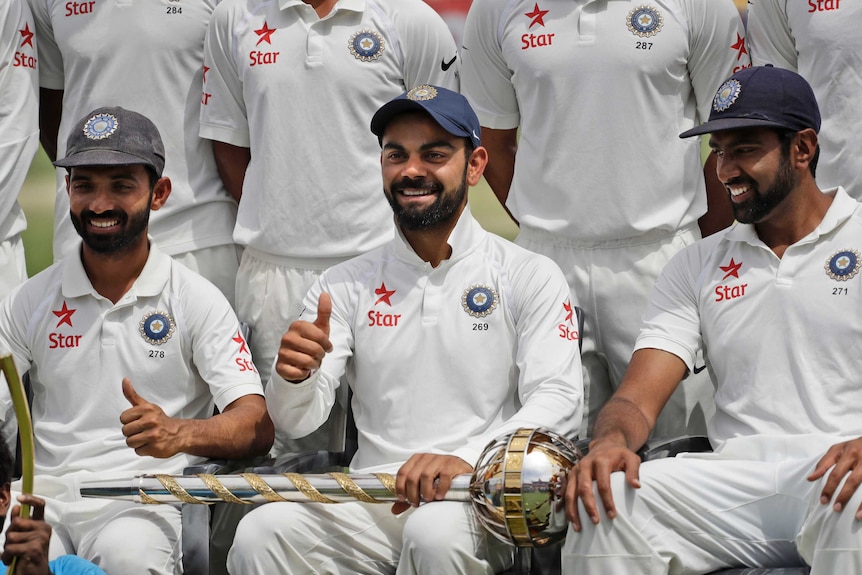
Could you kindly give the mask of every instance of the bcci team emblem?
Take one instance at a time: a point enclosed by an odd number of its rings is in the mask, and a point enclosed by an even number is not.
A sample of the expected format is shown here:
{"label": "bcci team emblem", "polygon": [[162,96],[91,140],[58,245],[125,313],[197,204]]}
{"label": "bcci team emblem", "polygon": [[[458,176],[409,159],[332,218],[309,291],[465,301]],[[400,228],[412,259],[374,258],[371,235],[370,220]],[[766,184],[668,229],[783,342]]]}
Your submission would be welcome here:
{"label": "bcci team emblem", "polygon": [[118,127],[118,121],[116,117],[110,114],[98,114],[90,118],[86,123],[83,129],[84,134],[88,139],[95,140],[100,140],[109,137],[115,132]]}
{"label": "bcci team emblem", "polygon": [[741,85],[736,79],[732,79],[725,82],[719,89],[714,98],[713,105],[713,109],[717,112],[722,112],[728,109],[731,105],[735,103],[741,91]]}
{"label": "bcci team emblem", "polygon": [[846,281],[852,278],[858,273],[860,265],[860,252],[856,250],[844,250],[833,255],[829,260],[825,266],[827,274],[833,279],[837,281]]}
{"label": "bcci team emblem", "polygon": [[427,85],[420,85],[410,90],[406,95],[407,99],[415,101],[426,101],[434,99],[437,95],[437,91],[433,86]]}
{"label": "bcci team emblem", "polygon": [[143,338],[152,345],[161,345],[171,337],[175,330],[174,324],[169,315],[165,312],[155,311],[144,316],[140,323],[140,332]]}
{"label": "bcci team emblem", "polygon": [[477,318],[482,318],[491,314],[497,306],[497,295],[493,288],[482,285],[474,285],[466,289],[462,297],[462,305],[465,311],[470,315]]}
{"label": "bcci team emblem", "polygon": [[663,25],[663,18],[660,12],[655,8],[650,6],[642,5],[632,10],[627,17],[627,28],[634,34],[639,37],[651,37],[657,34],[661,29]]}
{"label": "bcci team emblem", "polygon": [[384,40],[377,31],[363,30],[356,33],[350,38],[349,43],[350,52],[358,59],[364,62],[368,62],[378,59],[384,50]]}

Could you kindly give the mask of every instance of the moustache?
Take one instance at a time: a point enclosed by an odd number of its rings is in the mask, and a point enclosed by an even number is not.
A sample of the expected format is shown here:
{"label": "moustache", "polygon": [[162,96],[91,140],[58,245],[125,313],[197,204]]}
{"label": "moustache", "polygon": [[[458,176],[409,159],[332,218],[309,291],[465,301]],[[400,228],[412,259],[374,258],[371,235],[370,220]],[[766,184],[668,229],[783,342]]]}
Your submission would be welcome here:
{"label": "moustache", "polygon": [[90,210],[83,210],[80,214],[81,220],[87,222],[95,218],[104,219],[115,219],[122,224],[125,223],[128,218],[127,214],[121,210],[111,210],[104,212],[97,213]]}

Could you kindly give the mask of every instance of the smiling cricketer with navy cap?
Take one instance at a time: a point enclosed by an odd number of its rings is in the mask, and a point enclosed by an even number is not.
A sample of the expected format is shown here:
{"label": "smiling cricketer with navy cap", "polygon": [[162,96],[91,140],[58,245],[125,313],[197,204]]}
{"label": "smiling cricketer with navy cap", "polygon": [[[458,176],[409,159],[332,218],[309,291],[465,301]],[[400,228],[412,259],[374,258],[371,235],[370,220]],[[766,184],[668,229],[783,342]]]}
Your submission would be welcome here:
{"label": "smiling cricketer with navy cap", "polygon": [[485,231],[471,215],[467,202],[467,188],[478,183],[487,160],[476,116],[463,96],[441,87],[424,84],[383,105],[371,120],[371,130],[380,140],[384,192],[394,212],[398,235],[384,246],[326,270],[305,297],[305,311],[283,337],[267,392],[267,403],[277,429],[292,437],[306,436],[326,420],[342,380],[353,390],[352,407],[358,433],[358,448],[349,467],[356,472],[384,472],[396,475],[394,489],[401,500],[390,512],[390,506],[348,502],[337,506],[273,503],[252,511],[240,524],[227,563],[232,574],[303,573],[494,574],[512,563],[512,548],[482,530],[466,502],[442,501],[454,476],[470,473],[488,441],[521,427],[546,427],[569,437],[575,433],[582,416],[583,386],[578,348],[578,326],[563,274],[553,262]]}
{"label": "smiling cricketer with navy cap", "polygon": [[[54,164],[66,168],[70,216],[82,241],[74,252],[20,286],[0,303],[0,350],[11,350],[20,373],[29,372],[33,392],[32,407],[36,452],[36,492],[46,497],[46,518],[59,536],[52,539],[51,555],[76,554],[97,563],[106,573],[171,575],[181,571],[181,519],[178,509],[105,501],[81,501],[72,495],[80,478],[132,477],[145,473],[176,474],[208,457],[239,459],[267,453],[273,441],[273,430],[265,405],[261,383],[232,308],[216,286],[160,251],[147,235],[150,212],[163,206],[171,192],[170,180],[162,175],[166,157],[158,130],[147,117],[127,109],[113,107],[94,110],[78,121],[68,136],[66,155]],[[5,384],[0,387],[0,417],[9,413],[11,401]]]}
{"label": "smiling cricketer with navy cap", "polygon": [[[767,66],[745,69],[723,82],[715,96],[708,122],[681,135],[709,134],[709,144],[717,159],[717,176],[724,185],[737,221],[726,229],[687,247],[669,262],[655,284],[629,367],[621,386],[601,412],[588,453],[568,475],[565,511],[572,525],[563,550],[563,573],[701,574],[732,567],[811,567],[811,574],[862,573],[862,437],[860,361],[852,350],[862,331],[859,309],[862,297],[862,207],[840,187],[820,191],[814,176],[819,147],[820,110],[809,84],[797,73]],[[688,374],[700,349],[714,375],[716,412],[707,429],[714,453],[641,462],[636,452],[644,443],[667,398]]]}

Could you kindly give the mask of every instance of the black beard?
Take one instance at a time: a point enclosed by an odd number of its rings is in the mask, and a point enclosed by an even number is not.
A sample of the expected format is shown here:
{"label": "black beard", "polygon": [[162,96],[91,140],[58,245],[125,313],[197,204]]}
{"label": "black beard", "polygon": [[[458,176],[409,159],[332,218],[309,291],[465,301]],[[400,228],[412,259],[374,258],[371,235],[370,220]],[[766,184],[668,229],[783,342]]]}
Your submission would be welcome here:
{"label": "black beard", "polygon": [[[434,228],[443,225],[451,220],[457,213],[464,201],[467,191],[466,172],[461,183],[454,193],[447,193],[439,183],[428,181],[422,178],[416,179],[405,178],[392,186],[390,192],[386,196],[398,222],[402,227],[411,231]],[[408,209],[397,202],[396,194],[406,188],[415,188],[429,190],[438,194],[434,203],[426,209]]]}
{"label": "black beard", "polygon": [[[748,224],[754,224],[761,221],[782,202],[798,184],[799,178],[790,163],[788,155],[782,153],[775,180],[771,186],[762,193],[755,189],[753,198],[742,203],[731,202],[735,219],[741,223]],[[729,181],[727,185],[733,185],[741,183],[747,183],[751,186],[756,186],[754,182],[746,178],[737,178]]]}
{"label": "black beard", "polygon": [[[86,246],[94,252],[102,254],[112,254],[124,250],[142,235],[147,229],[150,210],[149,203],[145,209],[129,217],[124,211],[114,210],[98,214],[89,210],[85,210],[78,215],[70,211],[70,215],[73,225]],[[85,223],[96,217],[103,218],[115,218],[119,221],[120,231],[112,235],[95,235],[90,233]]]}

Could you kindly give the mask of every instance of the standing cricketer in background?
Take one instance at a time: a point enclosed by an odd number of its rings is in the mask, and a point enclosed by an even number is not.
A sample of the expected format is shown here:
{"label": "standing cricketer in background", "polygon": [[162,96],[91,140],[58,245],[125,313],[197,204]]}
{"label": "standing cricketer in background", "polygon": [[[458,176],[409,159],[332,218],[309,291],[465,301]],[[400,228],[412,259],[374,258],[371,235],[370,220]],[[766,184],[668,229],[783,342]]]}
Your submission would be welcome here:
{"label": "standing cricketer in background", "polygon": [[[273,430],[262,395],[262,387],[232,307],[215,286],[151,245],[147,234],[149,213],[162,208],[171,192],[171,180],[163,175],[165,152],[157,128],[149,119],[121,107],[95,109],[70,128],[65,157],[54,164],[66,169],[71,221],[83,241],[72,254],[21,285],[0,303],[0,350],[10,350],[21,373],[30,372],[35,440],[35,492],[50,500],[45,513],[53,528],[52,554],[75,553],[96,563],[110,574],[172,574],[180,572],[180,512],[169,506],[142,506],[119,502],[81,501],[77,494],[77,480],[151,473],[176,473],[209,457],[236,459],[265,454],[272,444]],[[12,406],[6,384],[0,387],[0,413],[6,414]]]}
{"label": "standing cricketer in background", "polygon": [[[207,34],[200,134],[212,140],[219,169],[230,193],[240,202],[234,240],[245,248],[237,278],[237,309],[240,319],[252,327],[251,347],[263,381],[267,382],[282,334],[299,314],[305,294],[319,273],[334,264],[379,246],[393,236],[391,214],[379,192],[381,184],[376,140],[363,126],[379,106],[406,90],[426,82],[458,90],[458,55],[452,36],[442,19],[422,0],[226,0],[217,7]],[[319,450],[328,432],[325,428],[304,444]],[[276,451],[283,450],[277,438]]]}
{"label": "standing cricketer in background", "polygon": [[[753,67],[735,74],[718,88],[708,123],[682,133],[681,138],[706,133],[717,159],[717,171],[738,223],[681,251],[663,270],[652,294],[633,357],[622,385],[599,415],[589,452],[568,474],[565,511],[572,525],[563,550],[563,572],[570,575],[618,573],[697,575],[729,567],[787,567],[811,565],[811,575],[862,574],[862,432],[860,371],[862,360],[855,350],[862,328],[858,310],[862,304],[862,206],[840,187],[821,190],[815,181],[821,116],[812,89],[798,73],[773,67]],[[641,463],[636,451],[643,445],[665,401],[694,364],[697,348],[705,348],[716,374],[715,411],[708,434],[715,451]]]}
{"label": "standing cricketer in background", "polygon": [[852,197],[862,200],[862,117],[857,102],[862,90],[862,35],[858,32],[862,19],[862,3],[832,0],[790,2],[782,0],[749,0],[748,21],[751,57],[755,65],[768,64],[798,72],[810,83],[824,113],[823,134],[820,140],[822,158],[818,165],[817,180],[819,185],[824,188],[842,185]]}
{"label": "standing cricketer in background", "polygon": [[[581,435],[587,434],[600,407],[617,387],[628,364],[651,285],[670,257],[689,243],[732,223],[723,190],[715,179],[713,160],[705,168],[713,185],[705,187],[699,142],[678,140],[677,133],[706,119],[715,89],[734,70],[749,66],[741,20],[732,0],[631,0],[610,2],[554,0],[474,0],[464,30],[462,89],[479,115],[489,156],[486,178],[496,196],[520,225],[518,244],[555,259],[567,276],[574,302],[585,312],[583,358],[588,405]],[[656,429],[657,436],[702,433],[712,409],[710,377],[705,373],[690,378],[665,411]]]}
{"label": "standing cricketer in background", "polygon": [[[37,38],[34,33],[35,25],[26,2],[1,2],[0,7],[0,271],[0,300],[13,288],[27,279],[23,242],[20,235],[26,229],[26,220],[17,200],[31,162],[39,146],[38,107],[38,73]],[[14,435],[11,439],[14,446]]]}
{"label": "standing cricketer in background", "polygon": [[[155,123],[163,136],[167,155],[165,173],[174,184],[170,203],[152,215],[150,232],[161,250],[213,282],[233,304],[238,255],[232,237],[237,208],[221,182],[213,159],[210,142],[199,137],[198,132],[204,37],[208,22],[217,0],[192,0],[153,2],[88,0],[69,2],[53,0],[28,0],[32,6],[39,42],[41,95],[40,120],[42,146],[52,160],[65,154],[65,138],[76,121],[89,111],[101,106],[120,106],[141,111]],[[62,170],[58,170],[58,190],[55,204],[54,251],[55,261],[74,252],[77,239],[68,217],[68,199]]]}
{"label": "standing cricketer in background", "polygon": [[[307,434],[325,421],[339,386],[350,385],[359,443],[350,468],[361,473],[397,473],[395,490],[401,500],[394,507],[356,502],[336,505],[273,503],[256,508],[241,522],[227,563],[232,574],[304,573],[493,575],[512,562],[512,548],[481,528],[468,503],[435,501],[443,498],[454,476],[470,473],[488,441],[522,427],[543,427],[571,436],[582,418],[582,386],[576,326],[564,277],[555,263],[483,230],[472,216],[467,203],[467,188],[479,182],[488,154],[481,146],[479,121],[464,97],[443,87],[419,86],[382,106],[371,121],[371,130],[380,140],[384,194],[395,215],[397,236],[382,247],[326,270],[305,297],[306,311],[284,334],[272,377],[266,389],[268,407],[277,426],[295,438]],[[574,337],[561,337],[563,328]]]}

